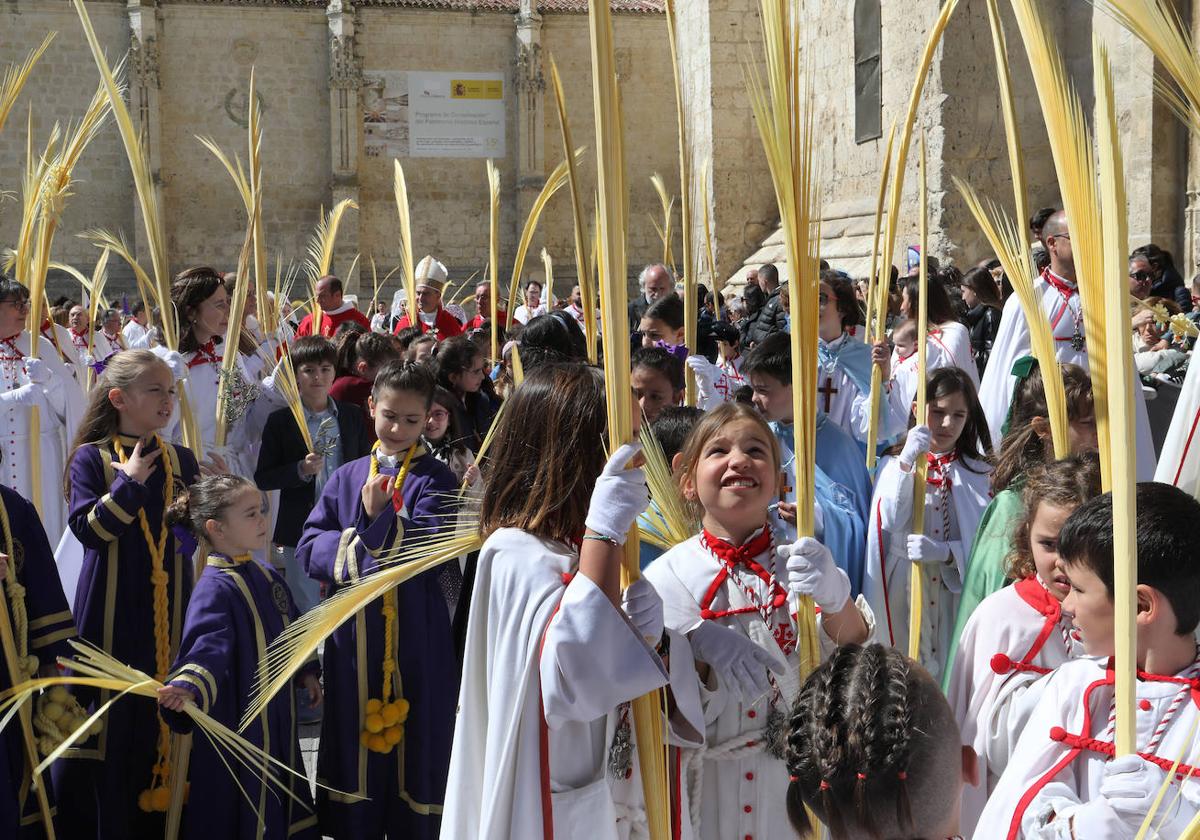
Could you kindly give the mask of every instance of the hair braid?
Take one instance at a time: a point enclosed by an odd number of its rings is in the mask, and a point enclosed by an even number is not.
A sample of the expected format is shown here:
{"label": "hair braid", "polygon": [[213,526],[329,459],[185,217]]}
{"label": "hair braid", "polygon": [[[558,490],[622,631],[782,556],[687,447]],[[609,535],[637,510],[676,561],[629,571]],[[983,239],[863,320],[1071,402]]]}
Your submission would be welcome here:
{"label": "hair braid", "polygon": [[898,782],[896,803],[897,811],[897,824],[907,832],[914,826],[907,786],[907,774],[910,758],[912,723],[912,711],[908,703],[909,661],[901,656],[893,656],[885,660],[885,678],[882,682],[884,701],[881,717],[883,753],[880,762],[880,772],[895,773]]}
{"label": "hair braid", "polygon": [[847,746],[849,756],[861,756],[854,784],[854,805],[858,820],[872,836],[877,836],[877,831],[867,804],[867,785],[881,773],[883,757],[879,753],[881,739],[883,699],[877,688],[887,679],[888,657],[885,649],[876,644],[862,649],[849,683],[844,705],[847,722]]}

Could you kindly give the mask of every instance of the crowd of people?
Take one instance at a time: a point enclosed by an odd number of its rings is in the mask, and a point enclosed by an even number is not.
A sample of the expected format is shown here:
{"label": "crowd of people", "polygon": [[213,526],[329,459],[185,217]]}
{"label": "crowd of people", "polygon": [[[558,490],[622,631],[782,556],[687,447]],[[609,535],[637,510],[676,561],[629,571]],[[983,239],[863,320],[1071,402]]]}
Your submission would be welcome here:
{"label": "crowd of people", "polygon": [[[994,258],[963,273],[913,249],[887,285],[887,333],[867,341],[865,283],[823,263],[819,278],[817,389],[799,401],[817,420],[813,496],[798,491],[789,290],[772,264],[751,271],[740,293],[698,290],[695,347],[688,347],[683,288],[668,265],[646,266],[628,311],[632,351],[628,382],[610,382],[588,357],[588,306],[578,285],[561,301],[528,280],[518,310],[491,315],[493,287],[482,281],[462,304],[446,299],[449,269],[431,256],[416,266],[416,293],[364,314],[335,275],[314,281],[314,307],[300,320],[286,301],[248,299],[237,348],[227,347],[231,294],[243,279],[202,266],[179,273],[170,293],[180,332],[177,351],[165,344],[160,312],[140,301],[118,308],[58,300],[43,324],[29,324],[29,290],[0,279],[0,537],[0,564],[16,638],[0,683],[56,677],[79,639],[162,683],[156,702],[95,686],[43,692],[32,725],[54,747],[65,708],[104,713],[44,774],[60,838],[160,837],[178,773],[191,785],[182,823],[185,836],[383,838],[647,837],[639,751],[667,747],[673,836],[717,840],[806,836],[815,817],[836,837],[1134,837],[1164,784],[1154,823],[1158,837],[1176,837],[1200,810],[1190,744],[1200,677],[1196,501],[1171,485],[1151,483],[1156,455],[1145,405],[1156,387],[1179,387],[1195,335],[1194,296],[1162,249],[1148,245],[1130,255],[1130,337],[1146,387],[1138,392],[1138,748],[1114,761],[1113,500],[1102,490],[1088,350],[1065,213],[1047,209],[1031,220],[1038,298],[1055,338],[1059,369],[1045,372],[1031,356],[1028,321]],[[419,549],[469,529],[482,546],[392,587],[329,633],[323,648],[252,721],[241,721],[267,651],[291,623]],[[8,837],[41,825],[20,733],[11,725],[0,749],[0,826]],[[185,762],[171,734],[192,732],[194,705],[297,773],[273,783],[198,736]],[[606,395],[625,387],[669,474],[655,482],[640,441],[606,452]],[[1045,376],[1062,377],[1069,425],[1067,456],[1055,459]],[[632,701],[660,692],[665,744],[638,744]],[[821,665],[805,678],[796,595],[815,602]],[[320,724],[315,790],[306,783],[296,737],[298,724]],[[620,570],[634,526],[642,527],[641,578],[622,588]],[[928,313],[927,369],[918,369],[916,313],[923,293]],[[913,570],[924,579],[919,623],[910,617]],[[917,465],[925,465],[923,516],[916,514]],[[927,409],[915,417],[918,377],[925,373]],[[279,329],[267,332],[259,309],[278,308]]]}

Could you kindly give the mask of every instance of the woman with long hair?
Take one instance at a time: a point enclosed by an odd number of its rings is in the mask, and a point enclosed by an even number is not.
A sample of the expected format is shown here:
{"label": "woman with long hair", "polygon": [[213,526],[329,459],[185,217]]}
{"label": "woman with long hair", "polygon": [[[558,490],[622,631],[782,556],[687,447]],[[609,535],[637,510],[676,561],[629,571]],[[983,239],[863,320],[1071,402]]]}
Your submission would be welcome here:
{"label": "woman with long hair", "polygon": [[976,267],[967,272],[963,277],[961,285],[963,303],[968,309],[962,319],[969,330],[971,351],[981,378],[999,327],[1002,311],[998,288],[992,274],[986,268]]}

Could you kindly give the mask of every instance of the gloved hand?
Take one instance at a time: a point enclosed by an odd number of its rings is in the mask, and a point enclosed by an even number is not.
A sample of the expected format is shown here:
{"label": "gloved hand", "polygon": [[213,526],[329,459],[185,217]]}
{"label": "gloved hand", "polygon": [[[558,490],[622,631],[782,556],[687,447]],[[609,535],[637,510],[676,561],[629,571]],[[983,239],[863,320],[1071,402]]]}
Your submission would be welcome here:
{"label": "gloved hand", "polygon": [[919,458],[929,451],[931,443],[931,433],[927,425],[919,425],[909,430],[899,460],[906,472],[910,472]]}
{"label": "gloved hand", "polygon": [[177,351],[169,351],[162,358],[171,370],[173,377],[176,382],[186,379],[188,374],[188,367],[181,353]]}
{"label": "gloved hand", "polygon": [[768,669],[777,673],[783,673],[783,665],[766,650],[738,630],[725,627],[711,620],[704,620],[688,634],[694,657],[698,660],[706,663],[716,672],[718,680],[731,691],[740,694],[744,703],[752,703],[766,693],[770,687],[767,676]]}
{"label": "gloved hand", "polygon": [[96,366],[97,362],[96,358],[90,354],[85,354],[82,361],[85,367],[92,368]]}
{"label": "gloved hand", "polygon": [[659,642],[664,631],[663,601],[650,582],[644,578],[632,582],[622,593],[622,608],[634,626],[649,645],[656,646]]}
{"label": "gloved hand", "polygon": [[[1129,828],[1131,836],[1138,831],[1166,775],[1164,770],[1136,755],[1125,755],[1105,763],[1099,791],[1101,799],[1105,800],[1121,823]],[[1178,808],[1179,799],[1169,790],[1155,816],[1155,825],[1161,818],[1169,822],[1174,810]]]}
{"label": "gloved hand", "polygon": [[909,559],[914,563],[937,564],[944,564],[949,561],[951,554],[950,543],[935,541],[924,535],[909,534],[907,538],[907,551]]}
{"label": "gloved hand", "polygon": [[692,370],[696,383],[698,400],[697,405],[702,408],[709,410],[724,401],[714,385],[720,375],[720,370],[703,356],[693,355],[687,358],[685,364]]}
{"label": "gloved hand", "polygon": [[40,385],[48,383],[52,376],[52,371],[48,364],[43,360],[38,358],[27,358],[25,361],[25,369],[27,377],[31,383]]}
{"label": "gloved hand", "polygon": [[837,567],[829,550],[814,538],[802,537],[793,544],[777,547],[777,556],[787,566],[789,590],[799,595],[810,595],[823,612],[835,613],[843,610],[851,595],[851,586],[847,574]]}
{"label": "gloved hand", "polygon": [[641,452],[641,443],[630,443],[622,446],[611,456],[595,485],[584,525],[593,532],[623,545],[627,535],[639,515],[649,507],[649,493],[642,467],[626,469],[626,465]]}

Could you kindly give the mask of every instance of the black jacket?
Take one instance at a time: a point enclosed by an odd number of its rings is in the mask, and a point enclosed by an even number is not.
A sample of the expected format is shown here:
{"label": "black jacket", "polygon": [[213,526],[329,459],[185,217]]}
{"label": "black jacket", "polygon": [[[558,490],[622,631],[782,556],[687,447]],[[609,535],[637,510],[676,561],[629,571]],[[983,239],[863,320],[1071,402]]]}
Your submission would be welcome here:
{"label": "black jacket", "polygon": [[981,377],[984,371],[997,334],[1001,319],[1001,310],[995,307],[978,304],[965,313],[963,320],[969,331],[972,353]]}
{"label": "black jacket", "polygon": [[[280,507],[273,540],[278,545],[295,547],[299,540],[307,517],[315,505],[314,480],[303,480],[297,467],[309,453],[290,409],[281,408],[270,415],[265,426],[254,479],[260,490],[280,490]],[[370,450],[365,418],[361,409],[352,404],[335,400],[343,464],[365,456]]]}
{"label": "black jacket", "polygon": [[778,287],[769,294],[767,302],[748,331],[747,339],[752,344],[760,343],[772,334],[784,331],[787,314],[784,310],[780,298],[780,288]]}

